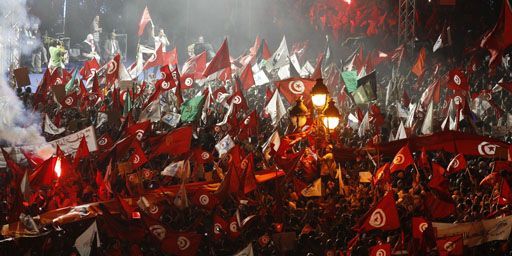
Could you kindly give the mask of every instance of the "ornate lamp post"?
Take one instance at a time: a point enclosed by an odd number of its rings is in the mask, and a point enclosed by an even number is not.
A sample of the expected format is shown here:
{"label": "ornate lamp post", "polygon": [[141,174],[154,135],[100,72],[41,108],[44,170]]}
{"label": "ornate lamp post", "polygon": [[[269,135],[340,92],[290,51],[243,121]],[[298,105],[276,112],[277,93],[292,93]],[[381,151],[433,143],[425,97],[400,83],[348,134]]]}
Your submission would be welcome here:
{"label": "ornate lamp post", "polygon": [[296,100],[296,105],[289,109],[289,114],[292,124],[297,128],[295,129],[299,129],[305,125],[307,121],[307,118],[309,114],[309,112],[307,108],[304,104],[301,98]]}

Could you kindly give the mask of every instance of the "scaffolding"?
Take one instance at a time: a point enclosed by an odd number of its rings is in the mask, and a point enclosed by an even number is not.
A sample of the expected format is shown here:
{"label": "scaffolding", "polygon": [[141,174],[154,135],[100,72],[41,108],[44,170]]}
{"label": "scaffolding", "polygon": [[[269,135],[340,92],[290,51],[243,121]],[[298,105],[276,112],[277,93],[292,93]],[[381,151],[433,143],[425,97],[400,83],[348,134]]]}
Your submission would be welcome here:
{"label": "scaffolding", "polygon": [[404,44],[409,44],[414,41],[415,33],[415,19],[414,15],[415,15],[416,0],[399,0],[399,14],[398,41],[399,45]]}

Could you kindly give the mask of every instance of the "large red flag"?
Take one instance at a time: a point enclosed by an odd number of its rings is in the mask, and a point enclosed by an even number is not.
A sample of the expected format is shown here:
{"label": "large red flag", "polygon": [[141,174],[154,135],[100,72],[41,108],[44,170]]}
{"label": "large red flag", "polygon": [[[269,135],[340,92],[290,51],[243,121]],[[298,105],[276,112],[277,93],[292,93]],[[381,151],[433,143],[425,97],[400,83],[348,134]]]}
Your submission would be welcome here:
{"label": "large red flag", "polygon": [[106,83],[107,85],[111,85],[115,83],[118,79],[119,77],[119,73],[120,67],[119,69],[120,61],[120,56],[118,53],[111,61],[106,64]]}
{"label": "large red flag", "polygon": [[90,152],[87,145],[87,142],[84,135],[81,140],[77,150],[75,154],[75,157],[73,163],[75,168],[77,167],[81,159],[85,158],[89,156]]}
{"label": "large red flag", "polygon": [[391,256],[391,245],[389,244],[382,244],[380,245],[376,245],[370,248],[370,256]]}
{"label": "large red flag", "polygon": [[208,65],[203,73],[203,77],[207,77],[212,74],[223,69],[227,68],[231,69],[231,65],[228,46],[227,39],[225,39],[214,57]]}
{"label": "large red flag", "polygon": [[143,34],[146,26],[149,22],[152,22],[152,20],[148,9],[147,6],[146,6],[143,12],[143,14],[139,23],[138,34],[139,37]]}
{"label": "large red flag", "polygon": [[193,130],[192,126],[184,126],[171,131],[163,138],[161,143],[156,146],[153,151],[153,156],[157,156],[162,154],[179,155],[188,152],[190,149],[191,142]]}
{"label": "large red flag", "polygon": [[244,68],[240,76],[240,80],[242,84],[244,90],[247,91],[251,86],[255,85],[255,82],[253,74],[251,65],[249,64],[247,64]]}
{"label": "large red flag", "polygon": [[210,191],[209,191],[202,189],[198,189],[192,198],[191,202],[197,206],[210,210],[214,209],[217,206],[218,202],[218,198]]}
{"label": "large red flag", "polygon": [[509,24],[512,24],[512,6],[509,0],[503,0],[503,4],[501,12],[499,17],[497,23],[492,30],[485,35],[482,40],[480,46],[484,48],[488,49],[491,54],[491,58],[489,64],[490,66],[494,66],[501,61],[501,56],[504,50],[508,48],[512,43],[512,26]]}
{"label": "large red flag", "polygon": [[214,239],[217,240],[221,239],[223,236],[223,234],[226,234],[228,230],[229,229],[228,224],[222,217],[218,215],[214,215],[213,220],[213,229]]}
{"label": "large red flag", "polygon": [[40,186],[51,185],[54,183],[52,182],[58,178],[58,177],[54,169],[55,169],[56,164],[57,160],[57,157],[51,157],[38,166],[30,176],[29,178],[30,182],[30,186],[33,188],[39,188]]}
{"label": "large red flag", "polygon": [[455,206],[453,202],[446,200],[449,198],[443,198],[435,196],[432,192],[427,192],[425,196],[424,202],[424,206],[427,211],[430,215],[430,218],[434,219],[441,218],[445,218],[455,213]]}
{"label": "large red flag", "polygon": [[254,173],[254,161],[253,154],[251,153],[242,161],[241,168],[245,169],[243,175],[243,193],[246,194],[256,189],[257,187],[257,182]]}
{"label": "large red flag", "polygon": [[192,86],[196,80],[201,78],[203,73],[206,68],[206,60],[207,60],[205,50],[201,54],[194,56],[187,60],[183,66],[181,73],[181,84],[184,85],[182,89],[187,89],[192,87]]}
{"label": "large red flag", "polygon": [[290,104],[294,104],[295,100],[301,96],[307,98],[309,95],[316,82],[315,80],[299,78],[289,78],[289,79],[278,81],[276,82],[276,86],[281,94],[285,97]]}
{"label": "large red flag", "polygon": [[229,220],[228,222],[229,228],[228,232],[229,238],[233,240],[239,237],[241,233],[240,230],[240,229],[236,216],[232,216]]}
{"label": "large red flag", "polygon": [[452,159],[447,168],[447,173],[449,173],[450,174],[459,172],[463,170],[467,167],[467,163],[466,160],[462,154],[458,154]]}
{"label": "large red flag", "polygon": [[423,46],[420,51],[417,59],[416,62],[412,68],[412,70],[411,70],[416,76],[421,77],[423,74],[425,70],[426,66],[425,62],[426,56],[426,50]]}
{"label": "large red flag", "polygon": [[363,217],[362,221],[359,226],[360,231],[364,231],[365,232],[376,229],[383,230],[383,231],[392,230],[396,229],[400,227],[400,223],[396,206],[395,200],[392,193],[388,192],[376,206],[372,209]]}
{"label": "large red flag", "polygon": [[378,169],[373,177],[373,185],[376,185],[379,181],[383,180],[382,181],[387,183],[391,182],[391,180],[389,172],[389,168],[390,164],[388,163],[386,163]]}
{"label": "large red flag", "polygon": [[394,173],[396,171],[400,170],[404,170],[410,165],[414,164],[413,156],[412,155],[408,146],[409,145],[405,145],[405,146],[401,148],[399,152],[396,154],[390,167],[390,173]]}
{"label": "large red flag", "polygon": [[92,58],[91,60],[84,62],[84,66],[80,69],[80,74],[84,79],[88,79],[94,75],[96,74],[96,73],[100,68],[100,66],[96,59],[97,58]]}
{"label": "large red flag", "polygon": [[151,121],[149,120],[145,120],[147,121],[140,122],[130,126],[126,129],[126,135],[129,136],[134,135],[138,141],[142,141],[143,136],[144,137],[151,127]]}
{"label": "large red flag", "polygon": [[452,256],[463,255],[463,240],[462,235],[457,235],[459,236],[454,236],[442,238],[437,240],[436,242],[439,253],[440,256]]}

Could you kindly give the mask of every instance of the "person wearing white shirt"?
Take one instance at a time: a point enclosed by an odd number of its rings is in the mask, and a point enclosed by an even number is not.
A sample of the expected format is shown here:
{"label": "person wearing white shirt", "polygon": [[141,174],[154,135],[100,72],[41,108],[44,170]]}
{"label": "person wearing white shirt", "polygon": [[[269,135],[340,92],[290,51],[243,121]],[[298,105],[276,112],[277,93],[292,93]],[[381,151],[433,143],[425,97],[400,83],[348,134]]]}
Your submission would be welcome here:
{"label": "person wearing white shirt", "polygon": [[166,52],[166,47],[170,45],[170,43],[163,29],[159,29],[159,33],[156,37],[155,35],[154,28],[153,26],[152,34],[154,39],[155,45],[155,52],[161,45],[162,47],[162,51],[165,52]]}

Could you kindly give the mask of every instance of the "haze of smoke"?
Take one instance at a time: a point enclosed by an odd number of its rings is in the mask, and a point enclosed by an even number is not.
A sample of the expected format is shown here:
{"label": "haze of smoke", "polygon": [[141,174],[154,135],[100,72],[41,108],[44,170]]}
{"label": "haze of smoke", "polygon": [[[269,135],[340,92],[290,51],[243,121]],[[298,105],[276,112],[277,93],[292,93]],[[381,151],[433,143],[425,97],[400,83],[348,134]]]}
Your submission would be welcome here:
{"label": "haze of smoke", "polygon": [[29,17],[26,8],[26,0],[0,0],[0,17],[2,21],[0,24],[0,120],[0,143],[12,146],[46,144],[45,138],[41,135],[41,120],[38,115],[26,109],[21,101],[9,85],[8,80],[8,70],[12,57],[19,58],[21,53],[28,54],[40,43],[35,41],[29,42],[27,38],[19,37],[21,28],[28,27],[37,23],[36,19]]}

